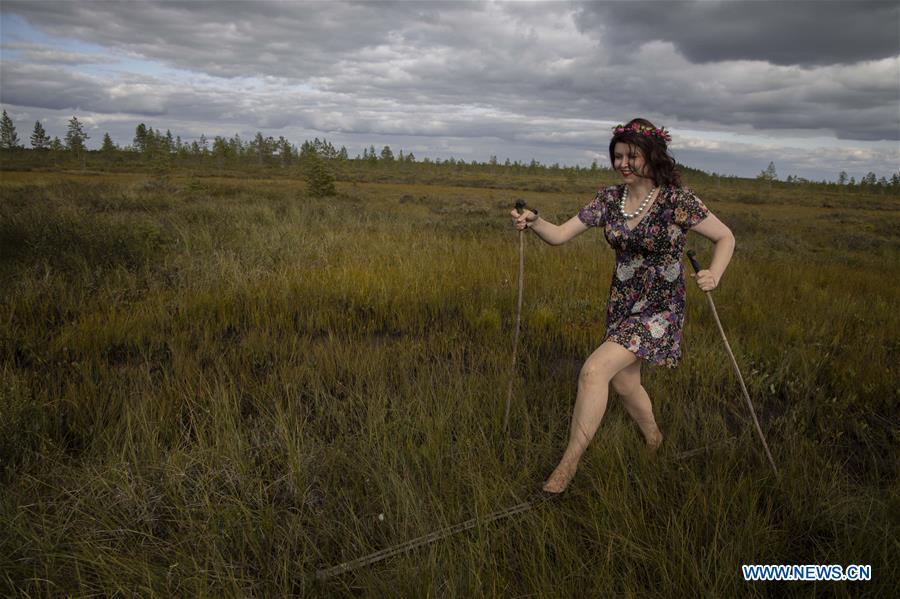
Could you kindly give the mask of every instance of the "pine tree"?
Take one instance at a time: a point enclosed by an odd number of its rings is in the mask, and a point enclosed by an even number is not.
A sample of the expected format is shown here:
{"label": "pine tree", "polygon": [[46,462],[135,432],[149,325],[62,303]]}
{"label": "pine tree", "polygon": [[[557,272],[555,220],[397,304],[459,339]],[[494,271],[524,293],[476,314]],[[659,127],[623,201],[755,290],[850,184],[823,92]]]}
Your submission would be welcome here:
{"label": "pine tree", "polygon": [[274,140],[270,137],[264,137],[260,131],[256,135],[249,145],[249,152],[256,155],[259,166],[262,166],[269,161],[273,152]]}
{"label": "pine tree", "polygon": [[282,168],[286,167],[293,160],[293,150],[292,146],[288,140],[282,136],[280,136],[274,145],[275,149],[278,153],[280,160],[280,164]]}
{"label": "pine tree", "polygon": [[36,121],[34,127],[30,140],[32,147],[37,150],[44,150],[49,149],[50,143],[50,139],[43,127],[40,121]]}
{"label": "pine tree", "polygon": [[50,150],[54,152],[61,152],[64,148],[64,147],[61,141],[58,137],[54,137],[50,145]]}
{"label": "pine tree", "polygon": [[299,155],[301,165],[309,162],[313,158],[317,157],[317,154],[314,143],[306,140],[301,144]]}
{"label": "pine tree", "polygon": [[166,153],[169,154],[173,153],[175,150],[175,144],[173,136],[170,130],[167,129],[165,137],[165,145]]}
{"label": "pine tree", "polygon": [[224,162],[230,151],[228,142],[222,136],[215,136],[212,147],[212,154],[216,161],[218,167],[221,168],[224,166]]}
{"label": "pine tree", "polygon": [[140,123],[136,128],[133,140],[134,148],[142,154],[146,154],[148,150],[148,131],[146,126],[144,123]]}
{"label": "pine tree", "polygon": [[394,157],[393,152],[389,146],[385,145],[381,152],[381,160],[388,162],[394,162]]}
{"label": "pine tree", "polygon": [[12,149],[20,147],[18,138],[15,127],[12,120],[7,114],[5,110],[2,111],[2,119],[0,119],[0,148],[7,149]]}
{"label": "pine tree", "polygon": [[86,150],[85,141],[90,138],[83,129],[82,123],[78,121],[77,117],[73,116],[68,123],[68,127],[65,139],[67,149],[72,152],[73,156],[81,159],[83,170],[86,166]]}
{"label": "pine tree", "polygon": [[765,170],[760,173],[757,178],[762,180],[771,182],[777,180],[777,175],[775,167],[774,162],[770,162],[768,166]]}
{"label": "pine tree", "polygon": [[233,138],[229,139],[228,142],[229,150],[232,157],[239,158],[243,154],[245,149],[245,145],[240,135],[236,133]]}
{"label": "pine tree", "polygon": [[847,183],[848,175],[846,171],[842,171],[839,173],[838,180],[838,184],[843,186]]}

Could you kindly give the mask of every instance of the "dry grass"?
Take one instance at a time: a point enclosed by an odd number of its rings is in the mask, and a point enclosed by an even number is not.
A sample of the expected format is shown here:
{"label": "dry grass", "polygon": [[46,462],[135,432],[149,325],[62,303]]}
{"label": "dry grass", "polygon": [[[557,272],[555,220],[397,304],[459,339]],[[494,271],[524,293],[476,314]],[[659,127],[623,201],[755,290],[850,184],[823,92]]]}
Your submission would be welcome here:
{"label": "dry grass", "polygon": [[[784,478],[774,482],[751,430],[735,380],[699,290],[689,289],[684,362],[675,372],[649,368],[645,378],[668,442],[656,460],[648,459],[625,412],[614,402],[565,501],[321,584],[313,579],[316,570],[522,500],[548,474],[564,445],[578,368],[600,338],[613,256],[595,231],[557,249],[528,238],[524,335],[509,437],[501,431],[514,313],[517,242],[505,216],[515,197],[523,197],[557,223],[575,213],[591,195],[384,183],[340,183],[336,199],[310,199],[298,181],[203,177],[5,172],[0,187],[0,454],[0,581],[21,594],[484,596],[853,594],[884,594],[898,578],[897,368],[900,219],[896,197],[823,197],[733,182],[696,189],[738,236],[738,250],[715,300]],[[742,563],[872,564],[870,583],[743,583]],[[708,245],[696,238],[691,244],[708,260]],[[684,460],[679,452],[712,446]]]}

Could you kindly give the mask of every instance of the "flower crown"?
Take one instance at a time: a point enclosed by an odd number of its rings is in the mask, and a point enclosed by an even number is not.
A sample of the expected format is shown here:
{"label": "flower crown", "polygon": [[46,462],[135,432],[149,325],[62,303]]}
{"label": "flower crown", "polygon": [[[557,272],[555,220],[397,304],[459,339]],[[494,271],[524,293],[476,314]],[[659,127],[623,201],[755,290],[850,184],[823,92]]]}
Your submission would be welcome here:
{"label": "flower crown", "polygon": [[631,123],[630,125],[622,124],[617,125],[613,128],[614,134],[632,133],[632,132],[645,137],[655,136],[667,142],[671,142],[671,137],[668,131],[663,127],[659,128],[649,127],[635,123]]}

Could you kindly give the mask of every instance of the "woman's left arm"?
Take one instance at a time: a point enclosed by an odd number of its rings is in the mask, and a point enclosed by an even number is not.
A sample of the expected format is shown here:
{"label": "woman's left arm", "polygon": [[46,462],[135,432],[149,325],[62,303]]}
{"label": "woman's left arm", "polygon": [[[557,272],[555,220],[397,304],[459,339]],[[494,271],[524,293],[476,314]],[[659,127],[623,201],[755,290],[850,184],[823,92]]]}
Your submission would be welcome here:
{"label": "woman's left arm", "polygon": [[702,270],[690,276],[696,280],[699,287],[704,291],[711,291],[717,287],[731,259],[735,245],[735,239],[730,229],[711,212],[700,222],[689,230],[696,232],[715,243],[713,257],[708,269]]}

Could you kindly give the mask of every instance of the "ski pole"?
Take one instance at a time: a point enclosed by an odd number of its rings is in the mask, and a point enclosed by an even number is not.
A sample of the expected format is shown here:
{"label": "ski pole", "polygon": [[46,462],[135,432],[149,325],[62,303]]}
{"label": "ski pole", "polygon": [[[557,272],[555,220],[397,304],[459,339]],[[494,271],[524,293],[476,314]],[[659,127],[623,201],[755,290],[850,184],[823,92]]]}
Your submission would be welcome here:
{"label": "ski pole", "polygon": [[[506,405],[505,409],[503,429],[507,432],[512,398],[513,387],[515,376],[515,370],[517,358],[517,352],[521,323],[521,317],[523,298],[524,272],[524,237],[525,229],[519,231],[519,255],[517,308],[516,325],[514,337],[513,352],[511,362],[511,370],[509,379]],[[524,200],[518,199],[515,204],[515,208],[521,216],[526,205]]]}
{"label": "ski pole", "polygon": [[[779,477],[779,473],[759,423],[743,378],[739,367],[726,336],[718,315],[712,296],[711,291],[706,291],[705,294],[712,312],[714,318],[737,377],[742,391],[755,425],[756,430],[762,443],[769,462],[777,478]],[[694,251],[689,249],[686,253],[696,273],[701,270]]]}

